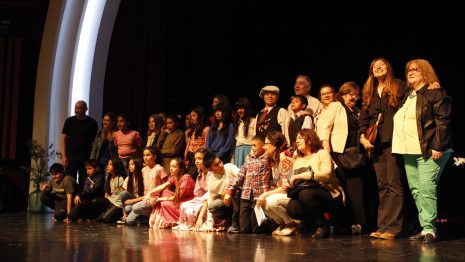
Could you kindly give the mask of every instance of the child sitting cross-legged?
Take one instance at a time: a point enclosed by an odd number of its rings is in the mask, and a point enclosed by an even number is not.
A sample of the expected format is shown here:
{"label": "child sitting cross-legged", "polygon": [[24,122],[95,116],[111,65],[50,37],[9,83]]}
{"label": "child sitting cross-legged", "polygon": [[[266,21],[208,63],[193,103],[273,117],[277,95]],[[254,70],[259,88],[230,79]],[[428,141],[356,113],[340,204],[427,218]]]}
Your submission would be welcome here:
{"label": "child sitting cross-legged", "polygon": [[126,172],[122,161],[118,158],[114,157],[108,162],[107,169],[107,174],[106,179],[104,185],[105,197],[95,198],[92,201],[92,205],[95,210],[101,214],[96,220],[96,222],[109,223],[117,222],[122,216],[122,204],[118,194],[122,191],[122,186]]}
{"label": "child sitting cross-legged", "polygon": [[[123,215],[122,219],[117,221],[117,224],[126,224],[128,215],[132,213],[134,207],[137,203],[142,202],[141,204],[147,209],[151,208],[144,203],[144,180],[142,171],[143,167],[143,160],[138,157],[130,157],[128,164],[128,177],[126,177],[123,183],[122,188],[125,190],[121,192],[119,196],[123,205]],[[130,224],[136,220],[137,214],[133,213],[134,214],[130,220]]]}

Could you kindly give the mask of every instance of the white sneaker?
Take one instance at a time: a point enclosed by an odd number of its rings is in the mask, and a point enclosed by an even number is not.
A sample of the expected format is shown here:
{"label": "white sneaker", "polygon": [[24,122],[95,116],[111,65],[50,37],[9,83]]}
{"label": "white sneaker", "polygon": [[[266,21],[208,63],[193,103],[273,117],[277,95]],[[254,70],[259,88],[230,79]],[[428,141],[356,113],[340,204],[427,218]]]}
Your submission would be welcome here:
{"label": "white sneaker", "polygon": [[192,227],[187,225],[184,225],[180,227],[179,230],[182,231],[192,231]]}
{"label": "white sneaker", "polygon": [[126,221],[124,220],[118,220],[117,223],[119,225],[126,225]]}
{"label": "white sneaker", "polygon": [[272,232],[272,235],[280,235],[283,228],[284,230],[284,227],[283,226],[279,226],[277,229]]}
{"label": "white sneaker", "polygon": [[292,234],[296,231],[297,227],[295,226],[287,226],[283,228],[278,235],[283,236],[288,236]]}

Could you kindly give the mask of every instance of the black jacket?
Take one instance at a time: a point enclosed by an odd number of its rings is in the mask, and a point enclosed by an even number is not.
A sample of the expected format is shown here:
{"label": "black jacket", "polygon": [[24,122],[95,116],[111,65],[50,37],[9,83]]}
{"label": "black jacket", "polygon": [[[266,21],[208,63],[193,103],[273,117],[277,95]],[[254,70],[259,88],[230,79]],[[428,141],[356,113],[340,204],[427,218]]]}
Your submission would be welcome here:
{"label": "black jacket", "polygon": [[[450,125],[452,106],[452,99],[447,94],[444,88],[438,89],[427,89],[428,84],[417,90],[416,112],[417,128],[421,150],[424,157],[431,157],[431,150],[433,149],[437,151],[443,152],[449,148],[451,148],[451,132]],[[405,102],[406,98],[402,101],[402,105]]]}
{"label": "black jacket", "polygon": [[[378,135],[381,143],[391,143],[392,139],[393,129],[393,118],[398,109],[389,106],[389,96],[385,94],[381,97],[379,97],[375,88],[372,95],[372,99],[370,104],[366,110],[361,110],[359,120],[359,134],[365,133],[366,129],[372,124],[377,121],[378,115],[380,113],[382,113],[382,117],[380,120],[378,130]],[[402,102],[411,89],[406,86],[406,83],[401,80],[395,79],[398,83],[398,100]]]}
{"label": "black jacket", "polygon": [[103,175],[104,174],[99,173],[91,177],[88,176],[85,181],[85,183],[82,192],[78,193],[78,196],[83,199],[90,199],[104,196],[104,185],[105,179]]}

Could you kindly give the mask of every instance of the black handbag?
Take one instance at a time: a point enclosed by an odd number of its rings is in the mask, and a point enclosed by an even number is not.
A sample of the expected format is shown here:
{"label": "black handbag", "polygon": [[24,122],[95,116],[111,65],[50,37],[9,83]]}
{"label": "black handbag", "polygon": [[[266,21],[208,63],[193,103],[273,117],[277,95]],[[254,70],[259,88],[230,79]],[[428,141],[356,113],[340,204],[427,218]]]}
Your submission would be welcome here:
{"label": "black handbag", "polygon": [[298,197],[299,192],[304,189],[315,188],[319,188],[321,187],[320,183],[312,179],[313,180],[301,180],[292,187],[288,189],[287,194],[288,197],[292,199],[297,199]]}
{"label": "black handbag", "polygon": [[300,168],[294,171],[294,174],[299,174],[308,171],[312,172],[311,173],[311,179],[309,180],[298,180],[292,187],[288,189],[287,194],[288,197],[292,199],[297,199],[298,197],[299,192],[304,189],[313,188],[320,188],[321,186],[319,182],[315,180],[314,179],[314,174],[310,166],[305,168]]}
{"label": "black handbag", "polygon": [[361,167],[365,165],[366,164],[366,160],[365,155],[360,152],[360,147],[358,146],[352,146],[354,147],[350,147],[346,148],[342,154],[338,154],[336,155],[340,163],[344,169],[356,169]]}

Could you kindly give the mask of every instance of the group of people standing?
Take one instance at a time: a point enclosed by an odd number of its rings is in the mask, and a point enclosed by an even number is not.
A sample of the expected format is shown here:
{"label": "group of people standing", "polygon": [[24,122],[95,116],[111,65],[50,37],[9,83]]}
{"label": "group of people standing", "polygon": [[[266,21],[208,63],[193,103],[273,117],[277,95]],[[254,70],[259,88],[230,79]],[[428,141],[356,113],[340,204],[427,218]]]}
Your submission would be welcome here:
{"label": "group of people standing", "polygon": [[[417,208],[420,225],[422,230],[417,234],[410,236],[410,240],[421,240],[427,243],[435,242],[437,238],[436,220],[437,216],[437,186],[442,172],[452,153],[450,120],[452,107],[451,99],[440,85],[438,77],[432,66],[427,60],[417,59],[409,61],[405,67],[405,75],[407,83],[394,78],[392,67],[386,59],[375,59],[370,66],[369,76],[364,87],[362,112],[360,116],[360,141],[366,150],[372,153],[372,160],[377,176],[380,202],[378,210],[378,230],[370,234],[371,237],[393,239],[401,233],[403,218],[402,214],[404,201],[402,177],[405,171],[409,189]],[[370,143],[364,135],[364,131],[374,122],[379,119],[380,123],[378,136],[374,144]]]}
{"label": "group of people standing", "polygon": [[[423,59],[411,60],[405,67],[406,82],[395,78],[392,67],[385,58],[375,58],[370,65],[367,79],[361,92],[357,82],[345,82],[337,92],[330,84],[320,86],[319,99],[310,96],[311,79],[304,75],[297,76],[294,88],[295,92],[287,109],[278,106],[280,88],[270,85],[262,88],[259,95],[264,101],[264,107],[256,116],[249,98],[240,98],[233,107],[226,96],[216,95],[213,101],[213,113],[209,118],[204,108],[197,106],[190,111],[186,131],[181,130],[181,118],[177,115],[154,114],[149,117],[146,139],[130,127],[131,120],[124,114],[105,113],[99,132],[95,120],[85,115],[87,106],[83,100],[75,104],[75,116],[66,119],[62,134],[62,163],[51,166],[52,180],[42,188],[44,203],[55,209],[55,218],[70,220],[94,218],[102,222],[116,222],[129,225],[147,223],[152,227],[211,231],[223,229],[233,233],[270,232],[276,235],[288,235],[298,232],[310,232],[312,239],[329,237],[330,226],[360,235],[366,225],[364,188],[369,165],[373,165],[376,174],[379,199],[377,229],[369,237],[384,239],[393,239],[401,236],[403,225],[404,193],[404,173],[417,208],[421,230],[409,238],[429,243],[436,241],[437,186],[441,173],[451,154],[450,119],[452,105],[431,64]],[[369,141],[365,131],[376,123],[378,131],[374,140]],[[260,223],[257,212],[263,212],[271,223]],[[80,175],[75,183],[77,169]],[[357,160],[347,159],[358,155]],[[360,92],[362,103],[359,109]]]}

